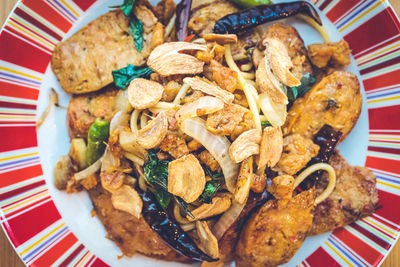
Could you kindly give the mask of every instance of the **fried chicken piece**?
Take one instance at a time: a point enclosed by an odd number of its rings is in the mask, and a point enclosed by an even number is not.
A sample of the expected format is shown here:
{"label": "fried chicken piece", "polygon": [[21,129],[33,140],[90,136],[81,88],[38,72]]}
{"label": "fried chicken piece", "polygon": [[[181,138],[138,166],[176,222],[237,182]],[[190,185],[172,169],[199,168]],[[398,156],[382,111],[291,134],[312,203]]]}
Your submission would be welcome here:
{"label": "fried chicken piece", "polygon": [[274,171],[281,172],[291,175],[295,174],[303,168],[304,168],[309,161],[318,154],[319,146],[313,143],[312,139],[305,138],[298,134],[292,134],[294,135],[286,136],[283,140],[283,149],[281,157],[278,163],[273,169]]}
{"label": "fried chicken piece", "polygon": [[162,151],[167,152],[173,157],[177,159],[185,155],[189,154],[189,150],[186,144],[185,138],[181,136],[176,132],[172,132],[170,131],[163,140],[159,146]]}
{"label": "fried chicken piece", "polygon": [[210,170],[214,172],[217,171],[221,171],[221,168],[219,164],[211,154],[207,150],[203,150],[198,156],[199,160],[207,166]]}
{"label": "fried chicken piece", "polygon": [[216,82],[220,87],[232,93],[236,89],[237,85],[237,73],[229,68],[225,67],[221,64],[214,60],[211,61],[212,76],[212,80]]}
{"label": "fried chicken piece", "polygon": [[240,123],[243,119],[243,117],[247,110],[238,105],[230,104],[225,104],[223,109],[208,115],[206,122],[206,126],[208,130],[215,134],[220,135],[231,135],[235,129]]}
{"label": "fried chicken piece", "polygon": [[239,241],[236,247],[236,263],[238,267],[245,266],[276,266],[288,262],[300,247],[312,226],[314,195],[312,190],[302,192],[289,200],[271,200],[264,204],[258,212],[254,214],[247,222],[241,233]]}
{"label": "fried chicken piece", "polygon": [[188,24],[188,28],[200,36],[208,33],[212,33],[214,28],[215,22],[226,15],[237,12],[238,10],[233,4],[228,1],[224,0],[214,1],[209,2],[205,1],[205,3],[197,4],[196,1],[193,1],[192,8],[192,13]]}
{"label": "fried chicken piece", "polygon": [[362,101],[362,96],[360,93],[360,86],[356,75],[348,72],[336,71],[325,77],[319,82],[301,98],[297,99],[289,111],[285,124],[282,128],[284,135],[297,133],[307,138],[312,139],[315,134],[321,129],[323,125],[327,124],[331,126],[337,131],[342,132],[342,136],[339,142],[344,140],[357,122],[361,111]]}
{"label": "fried chicken piece", "polygon": [[111,201],[111,194],[105,190],[100,186],[98,186],[88,192],[93,203],[94,209],[98,217],[104,226],[108,233],[108,237],[118,245],[124,255],[131,256],[138,252],[150,256],[165,260],[174,261],[183,261],[187,260],[168,246],[149,226],[142,216],[138,219],[130,214],[128,213],[114,208]]}
{"label": "fried chicken piece", "polygon": [[[320,234],[346,225],[370,215],[376,211],[378,207],[378,192],[376,186],[376,178],[372,171],[365,167],[357,167],[350,166],[344,158],[340,155],[338,151],[335,151],[329,162],[331,166],[335,169],[337,180],[335,189],[327,199],[316,206],[314,213],[314,220],[310,235]],[[324,181],[319,186],[317,190],[317,194],[321,193],[326,188]]]}
{"label": "fried chicken piece", "polygon": [[114,70],[126,67],[127,64],[140,65],[144,64],[146,58],[150,52],[150,44],[152,37],[152,30],[157,20],[151,11],[141,3],[135,6],[134,12],[143,23],[144,39],[142,52],[136,51],[133,39],[129,32],[128,26],[129,20],[123,13],[121,9],[117,9],[109,12],[97,18],[85,26],[79,31],[65,41],[59,43],[55,48],[51,61],[51,67],[58,79],[63,90],[68,93],[81,94],[96,91],[108,85],[113,81],[112,72]]}
{"label": "fried chicken piece", "polygon": [[330,43],[312,44],[308,46],[308,55],[313,65],[319,68],[329,67],[334,68],[344,68],[350,64],[350,60],[351,50],[348,43],[342,39],[341,41],[337,42]]}
{"label": "fried chicken piece", "polygon": [[104,119],[110,121],[117,110],[115,106],[117,91],[114,87],[110,85],[101,91],[82,95],[74,95],[70,100],[67,111],[67,124],[70,138],[87,138],[87,134],[90,127],[94,122],[96,118]]}

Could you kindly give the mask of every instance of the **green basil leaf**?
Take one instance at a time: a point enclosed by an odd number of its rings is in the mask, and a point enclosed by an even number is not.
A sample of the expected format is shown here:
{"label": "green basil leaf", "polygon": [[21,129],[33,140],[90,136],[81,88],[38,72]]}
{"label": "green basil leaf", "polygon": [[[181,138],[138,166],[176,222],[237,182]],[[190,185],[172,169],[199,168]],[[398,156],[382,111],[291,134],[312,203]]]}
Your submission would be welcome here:
{"label": "green basil leaf", "polygon": [[160,188],[159,188],[154,191],[154,194],[157,200],[161,206],[164,210],[168,210],[167,209],[172,198],[172,195],[166,191]]}
{"label": "green basil leaf", "polygon": [[199,198],[199,200],[205,203],[211,203],[212,199],[212,198],[214,195],[218,190],[223,183],[221,180],[211,180],[206,183],[205,187],[203,192]]}
{"label": "green basil leaf", "polygon": [[130,33],[134,41],[135,46],[137,51],[140,52],[142,51],[143,47],[143,23],[138,19],[136,15],[132,12],[130,15],[129,28]]}
{"label": "green basil leaf", "polygon": [[272,124],[268,121],[261,121],[261,125],[264,126],[272,126]]}
{"label": "green basil leaf", "polygon": [[144,166],[144,173],[146,177],[147,181],[153,185],[157,185],[158,186],[164,190],[168,191],[168,167],[169,161],[167,160],[159,160],[157,156],[157,151],[155,150],[150,150],[148,151],[149,157],[148,161]]}
{"label": "green basil leaf", "polygon": [[120,88],[120,89],[125,90],[132,80],[139,77],[148,78],[153,71],[148,67],[142,66],[136,66],[129,64],[128,63],[127,67],[112,71],[112,73],[115,85]]}
{"label": "green basil leaf", "polygon": [[123,4],[121,5],[121,9],[125,15],[126,16],[128,17],[130,14],[133,8],[134,3],[135,5],[135,0],[124,0]]}
{"label": "green basil leaf", "polygon": [[314,84],[316,80],[315,77],[310,74],[306,74],[302,77],[301,82],[302,83],[298,86],[289,88],[288,86],[287,90],[288,91],[287,95],[290,102],[294,102],[297,98],[304,96],[306,92],[307,92],[311,89]]}

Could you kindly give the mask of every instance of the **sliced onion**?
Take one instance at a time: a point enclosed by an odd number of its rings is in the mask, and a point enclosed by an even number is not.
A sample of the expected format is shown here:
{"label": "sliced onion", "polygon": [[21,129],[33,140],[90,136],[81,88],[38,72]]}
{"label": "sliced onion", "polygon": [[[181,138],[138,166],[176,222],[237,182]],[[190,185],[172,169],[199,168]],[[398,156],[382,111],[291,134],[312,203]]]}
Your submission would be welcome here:
{"label": "sliced onion", "polygon": [[37,129],[39,129],[50,113],[53,107],[53,106],[57,106],[59,102],[59,98],[57,92],[52,88],[51,88],[49,96],[49,102],[44,111],[40,117],[37,121],[36,124]]}
{"label": "sliced onion", "polygon": [[186,119],[198,116],[200,116],[208,114],[213,113],[224,108],[224,102],[221,100],[215,97],[209,96],[203,96],[192,102],[184,105],[176,112],[175,117],[179,123]]}
{"label": "sliced onion", "polygon": [[132,132],[136,132],[138,131],[137,122],[139,117],[140,111],[141,110],[136,109],[132,112],[130,120],[130,127]]}
{"label": "sliced onion", "polygon": [[113,117],[110,122],[110,132],[112,132],[116,129],[122,129],[129,126],[128,125],[129,118],[128,114],[122,111],[118,111]]}
{"label": "sliced onion", "polygon": [[117,110],[119,110],[125,112],[131,112],[133,108],[130,103],[128,99],[128,90],[119,90],[116,96],[116,100],[115,103]]}
{"label": "sliced onion", "polygon": [[102,157],[101,166],[101,170],[102,172],[105,171],[112,169],[118,169],[120,165],[120,159],[112,154],[109,148],[107,147]]}
{"label": "sliced onion", "polygon": [[222,169],[224,175],[227,188],[231,193],[235,192],[237,176],[238,174],[238,164],[232,161],[229,155],[229,148],[231,144],[229,140],[224,136],[216,135],[207,130],[205,123],[202,119],[198,118],[191,119],[187,119],[183,122],[181,126],[181,130],[186,134],[202,144],[211,154],[217,161]]}
{"label": "sliced onion", "polygon": [[221,216],[212,229],[212,232],[218,240],[222,237],[227,230],[237,219],[241,213],[243,209],[246,204],[246,201],[242,204],[235,202],[233,202],[233,203],[229,209]]}
{"label": "sliced onion", "polygon": [[95,173],[100,169],[102,164],[102,160],[104,156],[104,155],[100,158],[94,163],[87,168],[79,172],[74,174],[74,179],[77,181],[81,180]]}
{"label": "sliced onion", "polygon": [[260,99],[261,110],[262,110],[264,114],[267,119],[273,126],[278,127],[283,125],[286,119],[287,114],[287,110],[286,106],[287,105],[274,103],[265,93],[259,95]]}

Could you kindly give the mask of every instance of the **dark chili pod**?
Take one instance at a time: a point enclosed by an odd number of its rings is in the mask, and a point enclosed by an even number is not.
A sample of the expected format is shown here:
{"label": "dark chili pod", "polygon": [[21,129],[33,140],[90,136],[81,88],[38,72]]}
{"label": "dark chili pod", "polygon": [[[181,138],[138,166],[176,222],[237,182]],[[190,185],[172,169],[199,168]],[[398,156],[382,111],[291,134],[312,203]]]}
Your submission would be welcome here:
{"label": "dark chili pod", "polygon": [[181,2],[177,5],[176,10],[176,16],[175,27],[176,37],[178,41],[183,41],[187,38],[188,30],[188,23],[190,18],[190,14],[192,2],[192,0],[181,0]]}
{"label": "dark chili pod", "polygon": [[[302,172],[307,167],[317,163],[327,163],[332,155],[343,133],[335,130],[332,126],[326,124],[314,135],[313,142],[318,145],[320,148],[317,156],[311,159],[305,168],[298,172],[298,174]],[[319,180],[322,175],[323,171],[317,171],[305,179],[300,186],[303,190],[307,190],[315,185]]]}
{"label": "dark chili pod", "polygon": [[254,27],[261,24],[301,14],[309,17],[316,21],[320,25],[322,25],[321,19],[313,6],[309,3],[305,1],[298,1],[294,2],[284,3],[269,5],[261,5],[250,8],[234,13],[228,15],[218,20],[214,27],[214,33],[222,34],[231,33],[238,33]]}
{"label": "dark chili pod", "polygon": [[312,159],[311,162],[312,164],[316,163],[323,162],[325,163],[329,161],[330,158],[333,153],[336,146],[342,135],[342,132],[338,131],[335,130],[332,126],[325,124],[317,133],[314,137],[313,142],[318,145],[320,146],[319,152],[317,156]]}
{"label": "dark chili pod", "polygon": [[171,219],[167,212],[162,209],[155,197],[151,192],[145,192],[138,189],[138,193],[142,199],[143,204],[142,213],[143,217],[152,229],[157,232],[162,239],[171,247],[184,256],[199,261],[204,261],[211,262],[219,260],[217,259],[213,259],[199,249],[195,243],[183,229]]}

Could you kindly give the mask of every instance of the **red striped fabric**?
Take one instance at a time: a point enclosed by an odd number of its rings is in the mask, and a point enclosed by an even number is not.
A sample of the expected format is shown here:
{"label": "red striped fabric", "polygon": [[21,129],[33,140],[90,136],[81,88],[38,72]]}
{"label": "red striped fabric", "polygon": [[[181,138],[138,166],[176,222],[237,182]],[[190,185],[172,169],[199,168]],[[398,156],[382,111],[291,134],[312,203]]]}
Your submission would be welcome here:
{"label": "red striped fabric", "polygon": [[354,251],[366,261],[370,264],[372,265],[379,259],[383,258],[383,255],[354,235],[348,231],[344,228],[341,228],[334,230],[332,234],[337,238],[347,245],[348,247]]}
{"label": "red striped fabric", "polygon": [[8,233],[12,232],[12,235],[10,237],[16,247],[25,242],[61,218],[60,214],[52,201],[48,201],[37,207],[33,209],[27,211],[19,215],[4,222],[4,226]]}
{"label": "red striped fabric", "polygon": [[19,65],[38,72],[44,73],[50,60],[51,56],[47,53],[14,36],[7,32],[2,31],[0,35],[0,59],[14,64]]}
{"label": "red striped fabric", "polygon": [[13,140],[13,142],[0,142],[0,152],[20,149],[29,147],[33,147],[37,146],[36,129],[36,125],[30,126],[8,127],[2,127],[0,134],[0,139]]}
{"label": "red striped fabric", "polygon": [[70,232],[67,236],[62,239],[56,244],[49,249],[46,253],[42,255],[31,264],[30,266],[49,266],[53,263],[63,255],[64,255],[68,248],[69,248],[74,245],[78,241],[76,237],[71,233]]}
{"label": "red striped fabric", "polygon": [[43,174],[42,170],[41,165],[37,164],[39,165],[35,165],[22,168],[14,170],[7,172],[0,173],[0,188],[1,188],[15,184],[29,179],[35,177],[37,177]]}
{"label": "red striped fabric", "polygon": [[[400,29],[399,24],[394,23],[390,16],[393,16],[393,12],[390,8],[386,8],[386,9],[379,13],[375,16],[357,28],[343,37],[349,43],[352,50],[353,55],[357,58],[361,52],[390,38],[400,33]],[[385,25],[385,29],[386,30],[382,31],[381,25]],[[372,35],[375,38],[371,38]]]}
{"label": "red striped fabric", "polygon": [[39,90],[31,88],[26,86],[13,84],[0,81],[0,94],[3,96],[12,97],[23,98],[33,100],[37,100],[39,94]]}
{"label": "red striped fabric", "polygon": [[323,265],[325,267],[337,267],[341,266],[321,247],[318,248],[318,249],[314,251],[311,255],[307,257],[306,262],[311,266],[321,266]]}
{"label": "red striped fabric", "polygon": [[71,28],[72,24],[60,14],[53,8],[44,1],[42,0],[23,0],[24,5],[25,5],[47,20],[65,33]]}
{"label": "red striped fabric", "polygon": [[84,11],[85,11],[97,0],[71,0],[76,4]]}

